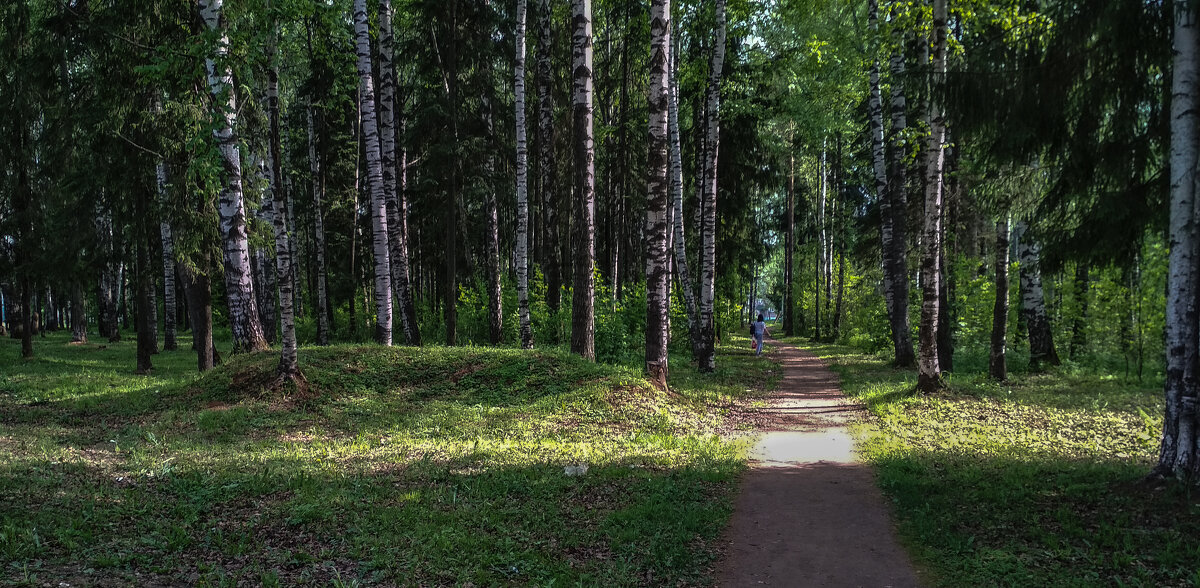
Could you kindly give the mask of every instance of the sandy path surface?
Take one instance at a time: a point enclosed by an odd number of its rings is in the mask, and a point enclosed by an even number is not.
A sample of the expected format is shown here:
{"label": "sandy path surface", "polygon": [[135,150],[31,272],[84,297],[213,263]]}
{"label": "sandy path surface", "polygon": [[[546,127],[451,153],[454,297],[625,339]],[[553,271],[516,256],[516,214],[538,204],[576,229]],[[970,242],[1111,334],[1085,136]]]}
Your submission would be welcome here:
{"label": "sandy path surface", "polygon": [[857,460],[847,425],[864,410],[841,394],[838,378],[813,354],[773,340],[784,376],[765,412],[762,436],[751,453],[751,468],[742,481],[730,526],[726,531],[727,555],[718,567],[718,585],[730,588],[749,586],[844,587],[920,587],[911,559],[898,544],[886,505],[869,468]]}

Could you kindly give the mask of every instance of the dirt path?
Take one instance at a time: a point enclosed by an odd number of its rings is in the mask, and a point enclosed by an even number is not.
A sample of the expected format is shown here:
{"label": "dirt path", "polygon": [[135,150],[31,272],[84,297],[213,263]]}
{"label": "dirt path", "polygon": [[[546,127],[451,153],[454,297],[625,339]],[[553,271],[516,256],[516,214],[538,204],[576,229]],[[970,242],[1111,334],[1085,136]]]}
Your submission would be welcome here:
{"label": "dirt path", "polygon": [[898,545],[885,503],[869,468],[857,461],[847,426],[862,410],[840,393],[838,377],[811,353],[773,341],[783,368],[783,378],[768,408],[761,440],[751,452],[751,470],[744,476],[730,526],[726,532],[727,552],[718,569],[718,586],[731,588],[762,585],[808,587],[920,587],[917,575],[906,553]]}

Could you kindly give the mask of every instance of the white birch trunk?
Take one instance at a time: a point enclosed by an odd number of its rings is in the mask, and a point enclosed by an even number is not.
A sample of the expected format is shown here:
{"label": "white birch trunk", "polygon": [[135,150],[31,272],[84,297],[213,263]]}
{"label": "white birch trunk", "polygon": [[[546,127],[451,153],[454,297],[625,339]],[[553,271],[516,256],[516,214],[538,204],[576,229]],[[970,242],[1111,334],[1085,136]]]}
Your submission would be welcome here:
{"label": "white birch trunk", "polygon": [[375,90],[372,70],[370,40],[365,0],[355,0],[353,11],[362,118],[362,129],[365,147],[373,234],[373,252],[375,259],[374,293],[376,310],[376,341],[387,346],[392,345],[392,296],[389,242],[380,143],[380,136],[375,106]]}
{"label": "white birch trunk", "polygon": [[1018,221],[1016,229],[1017,247],[1022,296],[1021,308],[1026,318],[1030,344],[1030,363],[1032,369],[1040,369],[1045,362],[1056,366],[1059,362],[1053,341],[1051,327],[1046,309],[1040,269],[1040,246],[1029,233],[1026,223]]}
{"label": "white birch trunk", "polygon": [[525,70],[526,66],[526,34],[527,4],[526,0],[517,0],[517,22],[516,26],[514,82],[516,134],[516,180],[517,218],[515,256],[518,285],[518,312],[521,348],[526,349],[533,349],[533,336],[529,306],[528,269],[529,204],[528,199],[528,147],[527,142]]}
{"label": "white birch trunk", "polygon": [[649,380],[661,389],[667,389],[669,324],[669,242],[670,177],[668,173],[668,138],[670,91],[669,75],[671,40],[670,0],[652,0],[650,14],[651,51],[650,58],[650,84],[648,100],[649,120],[646,231],[647,324],[646,331],[645,368]]}
{"label": "white birch trunk", "polygon": [[417,343],[415,313],[410,312],[412,295],[409,282],[407,241],[404,234],[401,207],[399,200],[396,113],[396,80],[391,0],[380,0],[379,8],[380,26],[380,74],[381,78],[379,107],[381,146],[382,174],[386,206],[391,279],[392,288],[406,343],[413,346]]}
{"label": "white birch trunk", "polygon": [[1007,378],[1006,341],[1009,306],[1009,230],[1008,217],[996,223],[995,280],[995,300],[993,312],[993,321],[989,359],[989,376],[996,380],[1003,381]]}
{"label": "white birch trunk", "polygon": [[669,88],[668,137],[670,150],[671,186],[673,201],[673,242],[675,269],[679,276],[680,288],[685,304],[694,359],[699,357],[701,336],[698,319],[693,278],[690,271],[686,249],[683,206],[683,190],[684,190],[678,115],[678,88],[676,78],[677,52],[673,51],[671,55],[671,66],[669,70]]}
{"label": "white birch trunk", "polygon": [[[943,178],[945,131],[944,119],[938,100],[930,99],[930,133],[927,155],[925,205],[922,245],[921,284],[923,292],[918,363],[918,390],[929,392],[939,389],[942,383],[937,341],[937,328],[939,316],[940,261],[942,244],[941,233],[943,198]],[[946,66],[947,18],[947,0],[933,0],[934,33],[933,66],[930,86],[937,89],[942,84]]]}
{"label": "white birch trunk", "polygon": [[591,0],[572,0],[573,113],[575,129],[575,206],[577,217],[574,247],[576,252],[572,314],[571,351],[589,360],[595,360],[594,329],[595,286],[594,282],[595,250],[595,164],[593,128],[593,37]]}
{"label": "white birch trunk", "polygon": [[[483,164],[487,193],[485,198],[486,234],[486,256],[485,261],[487,280],[488,302],[489,336],[491,344],[496,345],[500,344],[502,338],[503,318],[499,237],[499,220],[498,201],[495,182],[495,158],[493,149],[489,149]],[[494,145],[495,141],[492,102],[489,88],[481,100],[485,131],[488,143]]]}
{"label": "white birch trunk", "polygon": [[168,218],[167,168],[164,161],[160,160],[156,164],[156,183],[160,207],[160,234],[162,246],[162,254],[164,289],[164,331],[165,335],[164,350],[168,351],[177,350],[176,332],[175,263],[174,259],[172,230]]}
{"label": "white birch trunk", "polygon": [[233,86],[232,70],[229,65],[229,42],[221,15],[224,0],[198,0],[200,14],[209,30],[217,33],[216,45],[206,61],[209,88],[213,99],[213,107],[218,115],[219,125],[213,129],[213,135],[223,159],[225,176],[219,200],[218,210],[225,268],[224,274],[230,309],[229,317],[236,350],[255,351],[267,348],[256,304],[249,253],[247,227],[243,195],[240,153],[236,133],[237,101]]}
{"label": "white birch trunk", "polygon": [[1158,475],[1200,478],[1200,448],[1197,444],[1197,388],[1200,384],[1196,366],[1198,353],[1197,300],[1197,266],[1200,261],[1197,227],[1196,169],[1200,147],[1200,42],[1198,38],[1196,9],[1190,1],[1176,0],[1174,6],[1173,66],[1171,96],[1171,142],[1169,168],[1171,172],[1168,290],[1166,309],[1166,367],[1164,423],[1159,462],[1155,471]]}
{"label": "white birch trunk", "polygon": [[698,360],[700,371],[709,372],[715,370],[715,322],[714,309],[715,297],[716,251],[717,166],[719,153],[720,89],[725,49],[726,33],[725,0],[716,0],[716,19],[714,41],[707,91],[706,130],[704,169],[704,187],[702,227],[699,318],[702,335],[702,352]]}
{"label": "white birch trunk", "polygon": [[[294,262],[288,218],[292,212],[287,202],[282,170],[282,155],[278,82],[279,70],[276,41],[278,37],[277,24],[270,50],[271,68],[268,73],[267,95],[270,135],[270,186],[273,208],[271,216],[276,246],[275,265],[279,296],[279,319],[281,331],[281,350],[277,373],[280,379],[294,380],[299,377],[294,300]],[[273,321],[270,328],[274,329]]]}
{"label": "white birch trunk", "polygon": [[327,276],[322,197],[323,190],[320,161],[317,152],[317,142],[313,108],[310,103],[307,110],[308,150],[311,180],[317,271],[317,345],[328,345],[330,328],[328,314]]}
{"label": "white birch trunk", "polygon": [[[908,194],[906,161],[903,136],[907,126],[907,103],[904,89],[905,69],[904,53],[898,48],[891,57],[891,116],[892,122],[891,149],[892,172],[889,189],[892,239],[892,250],[889,254],[885,249],[885,258],[894,265],[893,274],[896,278],[891,285],[891,303],[896,309],[891,317],[895,354],[895,364],[899,367],[910,367],[916,364],[909,320],[909,278],[907,258],[907,227],[908,221],[907,204]],[[901,47],[903,41],[902,28],[896,27],[894,35],[897,39],[897,47]]]}
{"label": "white birch trunk", "polygon": [[558,236],[559,223],[558,210],[560,200],[558,196],[557,165],[554,148],[553,105],[551,58],[552,53],[551,6],[549,0],[539,0],[538,21],[537,82],[538,102],[538,128],[539,170],[545,234],[544,239],[547,244],[545,276],[547,289],[547,306],[554,311],[559,310],[563,281],[562,270],[564,258],[559,255],[563,249]]}

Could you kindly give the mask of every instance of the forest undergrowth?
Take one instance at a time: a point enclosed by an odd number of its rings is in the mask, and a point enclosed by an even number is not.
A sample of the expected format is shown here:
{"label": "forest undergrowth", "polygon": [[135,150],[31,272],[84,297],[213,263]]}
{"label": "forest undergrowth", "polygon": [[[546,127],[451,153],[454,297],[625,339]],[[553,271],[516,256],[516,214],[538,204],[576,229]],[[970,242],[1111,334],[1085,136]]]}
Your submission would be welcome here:
{"label": "forest undergrowth", "polygon": [[985,372],[952,373],[945,391],[930,395],[915,394],[916,372],[892,368],[886,359],[842,346],[796,341],[822,357],[839,373],[846,393],[866,404],[872,417],[859,428],[861,456],[873,466],[896,515],[902,539],[937,586],[1200,586],[1200,492],[1183,485],[1150,484],[1143,480],[1156,462],[1162,423],[1162,386],[1067,365],[1044,373],[1016,373],[1005,383],[989,381]]}
{"label": "forest undergrowth", "polygon": [[224,585],[584,585],[633,586],[706,584],[719,551],[715,541],[727,521],[746,449],[721,435],[739,426],[736,407],[761,396],[779,376],[772,362],[750,356],[745,338],[726,342],[716,376],[701,376],[681,359],[672,363],[670,394],[651,389],[638,366],[595,365],[557,349],[420,348],[343,345],[299,350],[307,388],[270,391],[277,354],[234,355],[216,370],[196,376],[191,352],[159,353],[153,376],[132,375],[134,343],[70,345],[68,333],[39,338],[36,358],[21,361],[18,341],[0,340],[0,502],[0,583],[96,585],[161,584]]}

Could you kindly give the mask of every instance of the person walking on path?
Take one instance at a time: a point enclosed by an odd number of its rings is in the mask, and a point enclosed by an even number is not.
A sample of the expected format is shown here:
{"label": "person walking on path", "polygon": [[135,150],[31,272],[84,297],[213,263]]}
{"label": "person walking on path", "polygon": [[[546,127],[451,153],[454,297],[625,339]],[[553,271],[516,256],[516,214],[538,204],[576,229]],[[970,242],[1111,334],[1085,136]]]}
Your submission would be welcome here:
{"label": "person walking on path", "polygon": [[756,322],[751,323],[751,333],[755,343],[756,351],[756,356],[761,356],[763,348],[763,343],[767,330],[763,315],[759,314]]}

